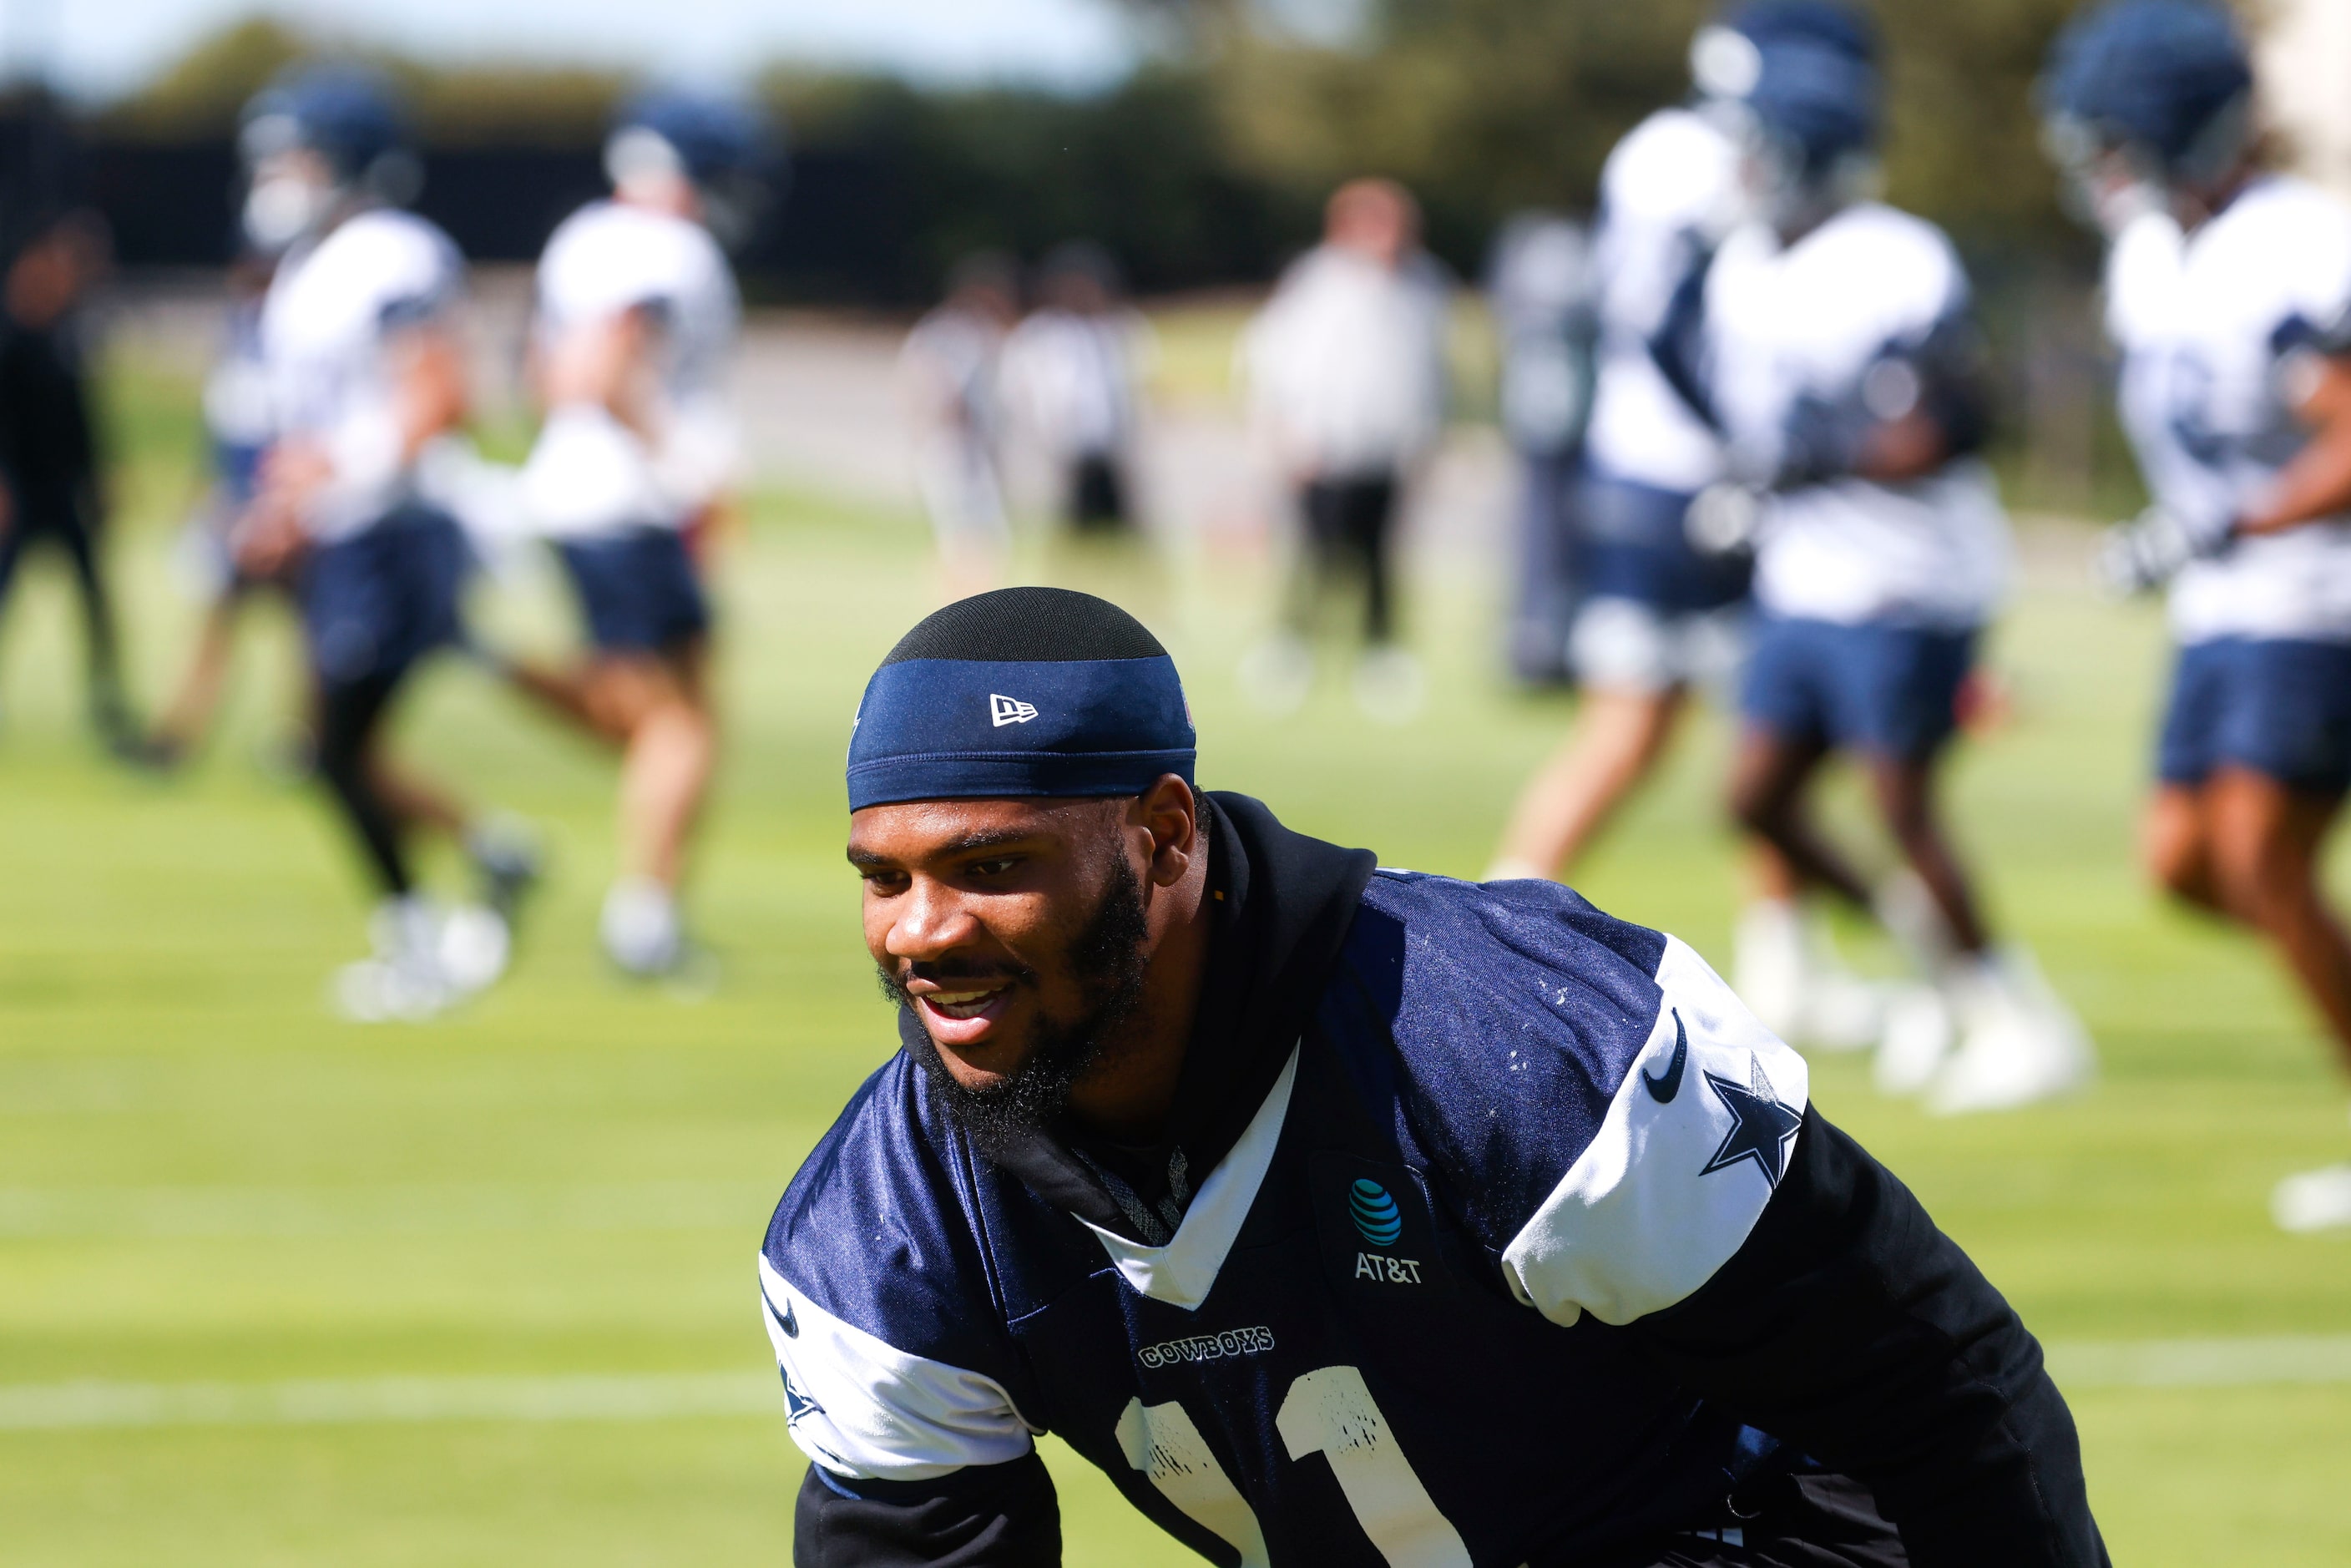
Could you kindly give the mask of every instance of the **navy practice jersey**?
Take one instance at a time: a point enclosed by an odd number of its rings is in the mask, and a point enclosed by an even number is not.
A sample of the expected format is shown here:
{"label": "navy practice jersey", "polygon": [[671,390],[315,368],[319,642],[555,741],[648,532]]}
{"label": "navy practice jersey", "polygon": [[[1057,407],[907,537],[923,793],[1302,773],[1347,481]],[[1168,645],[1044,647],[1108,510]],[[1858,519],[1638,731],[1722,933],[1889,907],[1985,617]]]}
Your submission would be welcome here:
{"label": "navy practice jersey", "polygon": [[1797,1143],[1808,1091],[1804,1061],[1760,1026],[1698,955],[1679,941],[1606,917],[1567,889],[1537,881],[1485,885],[1387,871],[1373,876],[1318,1009],[1253,1122],[1197,1191],[1169,1244],[1152,1248],[1058,1210],[977,1154],[903,1052],[868,1081],[791,1185],[771,1224],[758,1270],[795,1441],[840,1487],[930,1481],[1029,1455],[1038,1432],[1058,1432],[1160,1526],[1217,1561],[1254,1564],[1513,1564],[1581,1556],[1658,1532],[1717,1523],[1743,1437],[1620,1330],[1698,1291],[1753,1231]]}

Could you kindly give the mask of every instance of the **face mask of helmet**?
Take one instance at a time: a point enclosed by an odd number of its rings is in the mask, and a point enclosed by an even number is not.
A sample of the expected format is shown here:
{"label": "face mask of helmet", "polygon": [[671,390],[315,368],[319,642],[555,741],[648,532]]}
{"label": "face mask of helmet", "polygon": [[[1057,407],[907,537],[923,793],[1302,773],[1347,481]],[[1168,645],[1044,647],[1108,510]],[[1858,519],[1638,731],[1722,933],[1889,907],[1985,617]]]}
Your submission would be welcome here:
{"label": "face mask of helmet", "polygon": [[263,253],[280,252],[308,235],[323,222],[337,202],[337,189],[299,170],[279,170],[256,172],[242,209],[241,224],[246,241]]}
{"label": "face mask of helmet", "polygon": [[1806,232],[1841,209],[1873,194],[1877,182],[1877,162],[1866,150],[1855,149],[1815,158],[1792,136],[1750,119],[1744,138],[1741,187],[1747,215],[1791,236]]}

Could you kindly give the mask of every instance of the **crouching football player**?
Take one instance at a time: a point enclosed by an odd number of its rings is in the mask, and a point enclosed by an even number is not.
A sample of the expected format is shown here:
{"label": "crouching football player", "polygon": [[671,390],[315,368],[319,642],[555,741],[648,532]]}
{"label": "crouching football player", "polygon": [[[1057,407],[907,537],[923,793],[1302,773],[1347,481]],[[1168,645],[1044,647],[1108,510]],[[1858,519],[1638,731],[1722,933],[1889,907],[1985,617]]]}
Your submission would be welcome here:
{"label": "crouching football player", "polygon": [[1891,1175],[1807,1106],[1806,1069],[1683,943],[1610,918],[1557,883],[1474,884],[1374,867],[1372,857],[1290,831],[1258,800],[1194,787],[1195,736],[1174,664],[1143,626],[1098,599],[1035,587],[980,595],[936,612],[902,641],[868,685],[849,755],[850,859],[862,877],[866,939],[899,1012],[903,1050],[868,1081],[789,1188],[768,1233],[758,1273],[794,1437],[813,1460],[798,1503],[799,1564],[1055,1564],[1061,1557],[1057,1504],[1034,1436],[1057,1431],[1157,1524],[1215,1562],[1253,1564],[2103,1564],[2071,1418],[2018,1317]]}

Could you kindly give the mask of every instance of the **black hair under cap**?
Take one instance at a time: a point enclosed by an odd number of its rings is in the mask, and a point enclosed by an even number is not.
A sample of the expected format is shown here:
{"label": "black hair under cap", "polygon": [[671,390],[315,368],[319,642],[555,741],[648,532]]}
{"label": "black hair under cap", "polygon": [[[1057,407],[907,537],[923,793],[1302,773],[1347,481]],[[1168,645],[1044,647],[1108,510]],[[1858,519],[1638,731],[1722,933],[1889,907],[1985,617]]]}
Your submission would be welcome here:
{"label": "black hair under cap", "polygon": [[1045,662],[1165,657],[1165,649],[1144,625],[1117,605],[1090,594],[1050,587],[1027,586],[1002,589],[960,600],[932,613],[903,637],[883,661],[884,666],[915,659]]}
{"label": "black hair under cap", "polygon": [[974,596],[934,612],[901,639],[869,682],[852,734],[847,772],[851,810],[910,800],[1006,797],[1101,797],[1139,794],[1169,772],[1192,781],[1196,739],[1175,664],[1156,638],[1130,614],[1102,599],[1066,590],[1023,586]]}

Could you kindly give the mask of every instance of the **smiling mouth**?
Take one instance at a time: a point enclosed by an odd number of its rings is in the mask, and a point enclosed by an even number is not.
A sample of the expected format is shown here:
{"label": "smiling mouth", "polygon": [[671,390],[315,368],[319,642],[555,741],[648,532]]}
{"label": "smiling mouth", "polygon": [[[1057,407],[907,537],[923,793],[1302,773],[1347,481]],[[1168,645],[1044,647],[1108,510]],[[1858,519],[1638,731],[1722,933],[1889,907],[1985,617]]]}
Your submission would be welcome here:
{"label": "smiling mouth", "polygon": [[923,995],[918,998],[924,1007],[944,1018],[957,1020],[966,1020],[980,1017],[1007,993],[1008,985],[981,989],[943,989]]}

